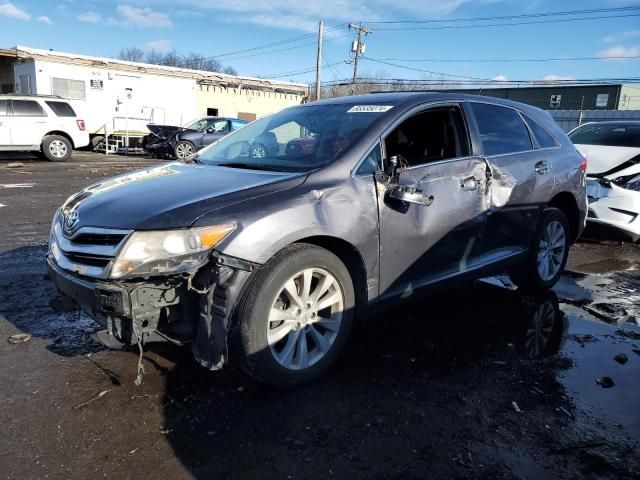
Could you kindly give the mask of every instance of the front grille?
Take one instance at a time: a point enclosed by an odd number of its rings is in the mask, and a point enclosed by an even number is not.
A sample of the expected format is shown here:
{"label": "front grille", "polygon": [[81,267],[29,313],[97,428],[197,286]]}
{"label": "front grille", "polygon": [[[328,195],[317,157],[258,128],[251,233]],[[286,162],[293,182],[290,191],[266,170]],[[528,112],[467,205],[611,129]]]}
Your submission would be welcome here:
{"label": "front grille", "polygon": [[80,227],[73,235],[65,236],[57,227],[55,239],[61,254],[57,260],[58,265],[65,270],[96,278],[106,278],[111,264],[131,231],[90,227]]}
{"label": "front grille", "polygon": [[78,264],[104,268],[108,265],[111,260],[111,257],[101,256],[97,255],[93,255],[71,252],[65,252],[65,256],[71,261]]}
{"label": "front grille", "polygon": [[87,233],[82,233],[73,237],[73,243],[80,245],[97,245],[114,246],[119,244],[126,235],[120,234],[109,234]]}

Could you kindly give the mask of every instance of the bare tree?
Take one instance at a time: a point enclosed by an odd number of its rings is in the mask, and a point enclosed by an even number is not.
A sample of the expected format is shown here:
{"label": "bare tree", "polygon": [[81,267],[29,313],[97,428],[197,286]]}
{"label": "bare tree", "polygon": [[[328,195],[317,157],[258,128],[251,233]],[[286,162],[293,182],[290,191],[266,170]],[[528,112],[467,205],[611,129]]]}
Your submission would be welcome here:
{"label": "bare tree", "polygon": [[122,60],[137,62],[145,62],[151,64],[193,69],[198,70],[214,72],[221,72],[232,75],[237,75],[237,71],[231,66],[224,67],[221,62],[212,57],[206,57],[194,52],[183,57],[175,51],[168,52],[164,53],[156,50],[150,50],[145,53],[142,49],[135,47],[120,50],[118,58]]}
{"label": "bare tree", "polygon": [[129,47],[131,48],[121,49],[118,58],[122,60],[134,62],[140,62],[145,58],[145,53],[142,49],[135,47]]}

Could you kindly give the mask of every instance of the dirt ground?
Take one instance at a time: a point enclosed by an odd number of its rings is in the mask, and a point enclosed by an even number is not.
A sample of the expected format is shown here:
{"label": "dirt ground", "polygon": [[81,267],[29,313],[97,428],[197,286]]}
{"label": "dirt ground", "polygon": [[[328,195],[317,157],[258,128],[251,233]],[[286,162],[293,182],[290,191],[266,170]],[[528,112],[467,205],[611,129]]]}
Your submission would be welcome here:
{"label": "dirt ground", "polygon": [[[144,384],[134,386],[137,351],[108,351],[93,339],[96,327],[88,317],[77,313],[55,314],[47,303],[56,292],[44,273],[45,244],[54,210],[72,193],[98,179],[154,163],[150,160],[84,153],[63,164],[44,162],[28,157],[0,156],[0,325],[0,479],[172,478],[305,478],[484,478],[489,479],[640,478],[640,326],[640,246],[581,242],[572,248],[568,270],[553,293],[532,296],[517,291],[505,277],[494,277],[457,290],[426,296],[358,325],[340,362],[315,383],[289,392],[265,388],[234,369],[210,373],[195,364],[188,349],[159,345],[146,351]],[[33,335],[25,344],[10,344],[7,337],[23,332]]]}

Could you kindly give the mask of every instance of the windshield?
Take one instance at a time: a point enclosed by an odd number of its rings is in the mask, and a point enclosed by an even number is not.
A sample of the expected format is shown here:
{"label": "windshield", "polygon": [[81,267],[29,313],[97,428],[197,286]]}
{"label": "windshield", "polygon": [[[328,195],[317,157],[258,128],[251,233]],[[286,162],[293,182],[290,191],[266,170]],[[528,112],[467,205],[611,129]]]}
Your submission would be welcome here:
{"label": "windshield", "polygon": [[574,144],[611,146],[622,147],[640,147],[640,125],[612,124],[598,124],[586,125],[578,128],[571,133],[569,137]]}
{"label": "windshield", "polygon": [[213,121],[213,119],[203,118],[191,122],[191,123],[186,124],[184,128],[198,131],[202,131],[206,129],[209,124]]}
{"label": "windshield", "polygon": [[297,172],[303,172],[322,167],[338,157],[365,132],[368,127],[385,111],[392,107],[380,107],[367,109],[348,104],[336,105],[309,105],[290,108],[251,123],[220,140],[200,153],[197,159],[199,163],[232,167]]}

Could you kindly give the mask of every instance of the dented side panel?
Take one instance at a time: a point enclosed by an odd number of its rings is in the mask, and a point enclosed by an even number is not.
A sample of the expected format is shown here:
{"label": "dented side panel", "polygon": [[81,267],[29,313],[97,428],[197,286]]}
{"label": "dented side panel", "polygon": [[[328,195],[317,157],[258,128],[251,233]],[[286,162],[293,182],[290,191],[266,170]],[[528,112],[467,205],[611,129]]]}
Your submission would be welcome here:
{"label": "dented side panel", "polygon": [[487,164],[480,156],[423,165],[402,171],[397,179],[399,184],[417,188],[427,196],[434,197],[430,206],[396,201],[387,195],[387,185],[379,185],[381,252],[381,274],[380,287],[381,295],[390,296],[400,293],[407,297],[414,288],[441,276],[464,271],[472,266],[482,254],[482,237],[486,220],[485,216],[490,206],[490,186],[487,179]]}

